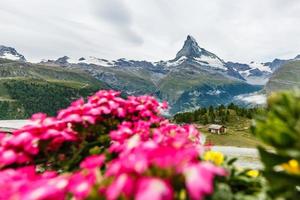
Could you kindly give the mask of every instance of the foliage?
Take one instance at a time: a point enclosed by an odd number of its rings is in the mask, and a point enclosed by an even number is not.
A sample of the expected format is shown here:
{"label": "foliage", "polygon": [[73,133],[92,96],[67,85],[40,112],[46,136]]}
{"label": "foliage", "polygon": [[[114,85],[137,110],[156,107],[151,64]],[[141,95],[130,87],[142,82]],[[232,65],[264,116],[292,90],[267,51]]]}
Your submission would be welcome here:
{"label": "foliage", "polygon": [[4,82],[3,85],[5,88],[7,93],[12,100],[4,101],[0,101],[0,109],[1,119],[17,119],[28,118],[33,114],[39,112],[43,112],[49,115],[54,116],[57,110],[59,110],[69,105],[73,100],[83,96],[84,98],[100,89],[96,86],[92,86],[87,84],[81,84],[78,86],[75,85],[79,83],[73,82],[62,81],[53,82],[37,79],[12,79]]}
{"label": "foliage", "polygon": [[270,146],[271,149],[267,149],[262,147],[259,148],[261,159],[265,167],[263,174],[269,181],[271,188],[269,193],[272,199],[289,199],[293,200],[300,199],[300,193],[299,189],[300,185],[300,168],[299,164],[300,160],[300,91],[293,91],[291,92],[287,92],[275,93],[270,96],[268,100],[268,107],[266,112],[258,117],[253,127],[253,132],[261,141]]}
{"label": "foliage", "polygon": [[246,169],[238,168],[233,163],[238,159],[234,158],[230,159],[226,158],[222,166],[222,167],[226,168],[228,172],[228,176],[220,177],[217,178],[215,184],[215,188],[214,192],[211,196],[206,199],[211,200],[258,200],[256,199],[265,200],[271,200],[267,195],[266,190],[267,192],[267,186],[266,182],[264,178],[259,171],[250,169]]}
{"label": "foliage", "polygon": [[261,108],[243,108],[231,103],[226,107],[223,105],[216,107],[211,106],[207,108],[200,108],[194,111],[189,112],[179,113],[174,116],[174,121],[178,123],[191,123],[195,122],[203,124],[216,123],[225,123],[230,122],[230,116],[233,115],[249,118],[250,119],[254,117],[257,113],[261,112]]}

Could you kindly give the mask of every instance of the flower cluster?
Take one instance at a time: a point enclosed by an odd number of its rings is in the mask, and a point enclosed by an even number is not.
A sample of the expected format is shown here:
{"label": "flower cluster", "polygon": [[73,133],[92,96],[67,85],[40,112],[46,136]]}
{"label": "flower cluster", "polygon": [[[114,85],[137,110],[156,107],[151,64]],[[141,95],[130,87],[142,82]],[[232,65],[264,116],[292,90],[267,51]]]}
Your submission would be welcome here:
{"label": "flower cluster", "polygon": [[128,199],[172,199],[187,196],[191,199],[202,199],[213,192],[214,177],[226,175],[225,170],[209,162],[201,161],[201,155],[205,148],[201,145],[200,134],[193,126],[179,126],[172,123],[160,116],[160,110],[166,108],[166,104],[157,102],[155,98],[148,96],[121,98],[119,92],[111,91],[100,91],[87,99],[87,103],[82,99],[73,102],[70,107],[60,111],[56,117],[48,117],[44,114],[37,114],[32,117],[30,124],[15,132],[11,135],[0,134],[0,186],[0,199],[42,199],[63,199],[70,197],[77,199],[96,199],[100,198],[111,199],[123,198]]}
{"label": "flower cluster", "polygon": [[[160,104],[152,97],[147,96],[133,97],[126,99],[119,97],[120,93],[113,91],[100,91],[89,98],[87,103],[80,99],[72,103],[70,107],[60,111],[56,117],[48,117],[44,114],[40,113],[32,116],[30,124],[14,132],[13,135],[6,136],[2,134],[0,136],[0,168],[16,163],[19,164],[27,164],[33,161],[33,157],[39,157],[43,158],[51,153],[56,152],[57,158],[53,158],[53,160],[64,157],[65,152],[59,149],[69,149],[71,145],[78,148],[83,141],[95,141],[99,135],[94,132],[102,132],[105,128],[104,132],[108,132],[113,129],[121,121],[126,120],[130,122],[136,122],[140,120],[146,120],[150,123],[156,123],[162,120],[158,115],[160,109],[166,107],[166,104]],[[65,143],[69,143],[67,147],[61,148]]]}

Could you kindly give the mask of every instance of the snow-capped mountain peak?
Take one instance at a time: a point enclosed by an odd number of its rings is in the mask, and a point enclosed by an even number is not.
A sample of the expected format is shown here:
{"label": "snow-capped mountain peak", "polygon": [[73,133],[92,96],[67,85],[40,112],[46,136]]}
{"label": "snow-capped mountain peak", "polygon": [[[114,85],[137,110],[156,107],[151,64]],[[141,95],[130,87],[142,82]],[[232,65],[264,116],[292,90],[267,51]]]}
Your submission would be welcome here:
{"label": "snow-capped mountain peak", "polygon": [[181,50],[176,54],[176,58],[174,60],[170,61],[169,61],[167,66],[173,66],[179,63],[180,64],[186,60],[188,60],[199,64],[202,66],[207,66],[227,71],[227,67],[225,65],[224,61],[214,54],[200,47],[195,39],[195,38],[190,35],[188,35]]}
{"label": "snow-capped mountain peak", "polygon": [[202,54],[202,50],[199,46],[197,42],[192,36],[188,35],[181,50],[177,53],[176,58],[179,58],[184,56],[189,58],[196,57],[200,57]]}
{"label": "snow-capped mountain peak", "polygon": [[25,62],[26,60],[24,56],[17,52],[14,48],[1,45],[0,46],[0,58],[2,58],[12,60],[23,61]]}

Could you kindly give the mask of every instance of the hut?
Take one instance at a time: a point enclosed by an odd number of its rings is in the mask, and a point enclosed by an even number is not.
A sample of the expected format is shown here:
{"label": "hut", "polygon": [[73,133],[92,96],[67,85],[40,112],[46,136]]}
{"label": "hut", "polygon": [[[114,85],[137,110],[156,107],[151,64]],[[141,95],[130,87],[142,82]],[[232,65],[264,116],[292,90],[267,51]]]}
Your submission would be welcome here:
{"label": "hut", "polygon": [[219,134],[226,133],[227,129],[224,125],[212,124],[210,126],[209,124],[208,130],[210,133],[214,133]]}

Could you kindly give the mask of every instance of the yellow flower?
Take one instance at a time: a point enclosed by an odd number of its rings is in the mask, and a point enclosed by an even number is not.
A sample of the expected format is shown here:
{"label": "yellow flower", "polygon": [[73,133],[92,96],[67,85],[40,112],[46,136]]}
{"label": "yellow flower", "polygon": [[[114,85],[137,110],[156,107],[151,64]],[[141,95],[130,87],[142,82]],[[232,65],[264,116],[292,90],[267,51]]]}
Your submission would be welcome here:
{"label": "yellow flower", "polygon": [[259,171],[257,170],[249,170],[249,172],[248,170],[246,174],[251,177],[255,178],[258,177],[259,173]]}
{"label": "yellow flower", "polygon": [[187,199],[186,192],[184,189],[182,189],[179,194],[178,197],[178,199],[183,200]]}
{"label": "yellow flower", "polygon": [[298,161],[294,159],[293,159],[288,162],[281,165],[284,170],[291,174],[296,174],[300,175],[300,166]]}
{"label": "yellow flower", "polygon": [[205,151],[204,158],[203,156],[204,160],[209,161],[219,166],[220,165],[224,162],[224,156],[221,152],[211,151],[207,151],[206,153]]}

